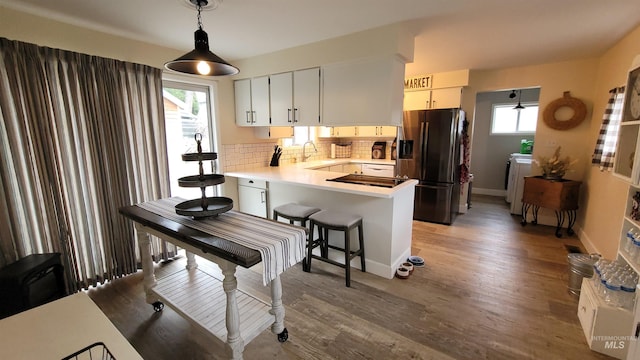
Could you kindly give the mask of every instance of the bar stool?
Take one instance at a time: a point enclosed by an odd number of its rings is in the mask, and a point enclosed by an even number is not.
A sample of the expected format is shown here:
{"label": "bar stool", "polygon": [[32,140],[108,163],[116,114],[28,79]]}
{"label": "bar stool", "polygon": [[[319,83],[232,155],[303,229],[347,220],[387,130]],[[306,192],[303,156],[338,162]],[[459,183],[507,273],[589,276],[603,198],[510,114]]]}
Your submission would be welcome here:
{"label": "bar stool", "polygon": [[[309,217],[310,223],[310,233],[307,245],[307,256],[304,263],[303,270],[307,272],[311,272],[311,259],[314,258],[341,267],[345,269],[346,282],[346,286],[350,288],[350,273],[351,267],[350,262],[355,256],[360,256],[361,266],[361,271],[366,273],[365,261],[362,216],[331,211],[323,210],[313,214]],[[343,232],[345,244],[343,248],[328,244],[328,230],[334,230]],[[343,251],[345,255],[345,263],[343,264],[328,258],[328,248]],[[351,251],[350,246],[350,233],[354,228],[358,228],[359,240],[359,249],[356,251]],[[313,255],[312,250],[320,245],[321,256]],[[314,229],[317,225],[319,238],[314,241]]]}
{"label": "bar stool", "polygon": [[277,221],[279,216],[289,220],[290,224],[294,224],[295,221],[299,221],[302,227],[306,227],[306,223],[309,218],[309,216],[320,211],[320,208],[308,206],[292,203],[288,203],[274,208],[273,213],[273,220]]}

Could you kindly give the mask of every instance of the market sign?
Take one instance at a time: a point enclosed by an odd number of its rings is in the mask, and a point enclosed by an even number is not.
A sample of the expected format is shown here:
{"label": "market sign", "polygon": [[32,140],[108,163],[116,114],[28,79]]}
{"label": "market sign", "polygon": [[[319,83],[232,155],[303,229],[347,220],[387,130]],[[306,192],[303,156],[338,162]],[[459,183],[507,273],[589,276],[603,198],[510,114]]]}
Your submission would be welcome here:
{"label": "market sign", "polygon": [[420,75],[422,76],[417,76],[405,79],[404,86],[404,90],[407,91],[430,89],[432,88],[433,75]]}

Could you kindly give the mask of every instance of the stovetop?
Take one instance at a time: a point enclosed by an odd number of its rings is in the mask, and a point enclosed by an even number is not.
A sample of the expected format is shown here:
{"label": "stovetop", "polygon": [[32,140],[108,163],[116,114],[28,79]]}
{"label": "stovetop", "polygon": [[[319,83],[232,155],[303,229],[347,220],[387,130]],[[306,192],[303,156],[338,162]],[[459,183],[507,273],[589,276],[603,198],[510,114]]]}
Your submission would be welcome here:
{"label": "stovetop", "polygon": [[331,179],[327,179],[327,181],[331,181],[338,182],[355,184],[369,186],[374,186],[390,188],[394,187],[404,182],[406,179],[395,178],[389,177],[383,177],[366,175],[352,174],[347,175]]}

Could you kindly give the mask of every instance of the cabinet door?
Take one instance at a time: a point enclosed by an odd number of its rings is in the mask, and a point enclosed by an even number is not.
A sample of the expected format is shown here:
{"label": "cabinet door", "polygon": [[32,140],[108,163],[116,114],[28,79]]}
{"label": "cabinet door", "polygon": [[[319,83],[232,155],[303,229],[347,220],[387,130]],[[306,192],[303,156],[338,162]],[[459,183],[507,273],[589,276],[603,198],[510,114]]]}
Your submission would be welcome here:
{"label": "cabinet door", "polygon": [[348,164],[343,164],[343,172],[347,173],[358,174],[362,174],[362,169],[361,164],[356,164],[350,163]]}
{"label": "cabinet door", "polygon": [[266,189],[246,186],[238,186],[239,206],[239,211],[261,217],[266,218],[267,216],[267,194]]}
{"label": "cabinet door", "polygon": [[358,125],[373,124],[400,125],[402,121],[402,107],[404,76],[404,63],[394,56],[384,56],[357,60],[344,63],[333,64],[323,67],[323,106],[322,116],[323,124],[332,125],[342,125],[353,124]]}
{"label": "cabinet door", "polygon": [[333,130],[333,136],[336,137],[353,137],[357,136],[358,132],[358,127],[354,126],[345,126],[341,127],[334,127]]}
{"label": "cabinet door", "polygon": [[430,109],[439,109],[456,108],[460,108],[461,104],[461,95],[462,87],[454,87],[456,88],[433,89],[431,92],[431,100]]}
{"label": "cabinet door", "polygon": [[357,128],[357,132],[356,132],[358,137],[374,137],[378,136],[379,130],[382,127],[378,126],[358,126]]}
{"label": "cabinet door", "polygon": [[293,120],[295,125],[310,126],[317,126],[320,122],[320,68],[318,68],[295,71],[293,75]]}
{"label": "cabinet door", "polygon": [[[636,301],[636,304],[634,312],[634,317],[632,331],[631,333],[634,341],[630,341],[631,346],[628,351],[626,359],[640,359],[640,339],[638,336],[640,333],[640,301]],[[640,286],[636,286],[636,295],[640,290]]]}
{"label": "cabinet door", "polygon": [[317,128],[318,136],[320,138],[329,138],[334,136],[334,128],[332,127],[322,126]]}
{"label": "cabinet door", "polygon": [[293,72],[287,72],[270,76],[271,114],[272,125],[281,126],[293,125]]}
{"label": "cabinet door", "polygon": [[266,139],[271,139],[288,138],[294,136],[293,129],[292,125],[287,127],[254,127],[254,134],[257,138]]}
{"label": "cabinet door", "polygon": [[373,176],[390,177],[394,177],[395,168],[393,165],[371,164],[362,164],[362,174],[367,175]]}
{"label": "cabinet door", "polygon": [[388,137],[397,137],[397,127],[393,126],[381,126],[379,132],[380,132],[379,136]]}
{"label": "cabinet door", "polygon": [[235,111],[236,125],[241,126],[251,126],[252,124],[251,92],[251,79],[243,79],[234,81],[235,107]]}
{"label": "cabinet door", "polygon": [[262,76],[251,79],[251,104],[253,112],[253,126],[269,126],[270,122],[269,95],[269,80],[268,76]]}
{"label": "cabinet door", "polygon": [[404,97],[403,108],[405,111],[416,110],[421,110],[428,109],[430,105],[431,101],[431,91],[428,90],[424,91],[412,91],[404,92]]}

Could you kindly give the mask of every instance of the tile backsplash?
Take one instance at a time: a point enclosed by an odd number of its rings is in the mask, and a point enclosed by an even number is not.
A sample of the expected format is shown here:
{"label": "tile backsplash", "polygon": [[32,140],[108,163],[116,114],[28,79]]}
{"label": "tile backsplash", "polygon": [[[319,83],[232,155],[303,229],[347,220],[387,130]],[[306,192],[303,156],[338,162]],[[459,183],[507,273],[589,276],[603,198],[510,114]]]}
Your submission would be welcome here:
{"label": "tile backsplash", "polygon": [[[275,145],[281,145],[276,141],[269,143],[236,144],[222,145],[220,156],[224,171],[239,171],[259,167],[264,167],[269,166]],[[351,143],[351,158],[356,159],[371,159],[371,152],[374,140],[348,140],[339,141],[323,139],[315,142],[318,151],[315,153],[311,145],[306,145],[306,154],[311,155],[306,161],[312,161],[330,158],[332,143],[340,144]],[[282,153],[280,160],[280,164],[285,165],[302,161],[302,155],[303,151],[301,146],[293,146],[289,147],[284,147]],[[385,158],[390,159],[392,141],[387,141]]]}

